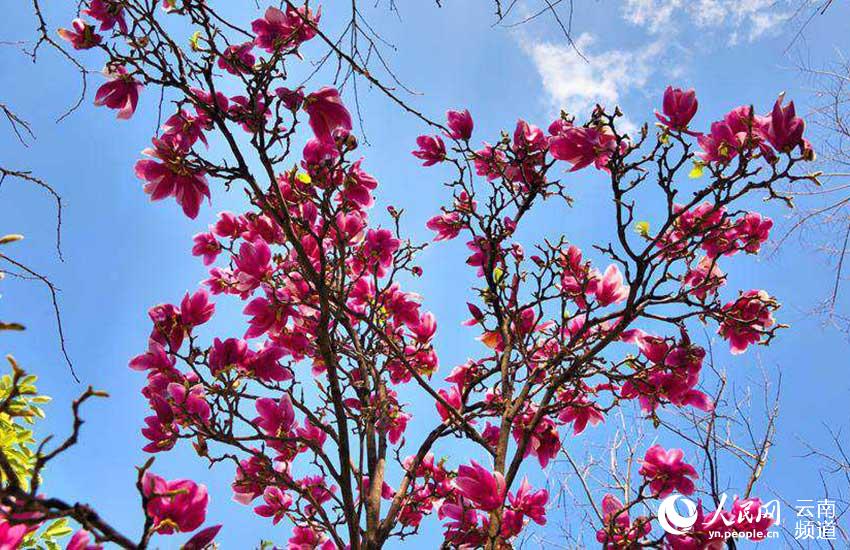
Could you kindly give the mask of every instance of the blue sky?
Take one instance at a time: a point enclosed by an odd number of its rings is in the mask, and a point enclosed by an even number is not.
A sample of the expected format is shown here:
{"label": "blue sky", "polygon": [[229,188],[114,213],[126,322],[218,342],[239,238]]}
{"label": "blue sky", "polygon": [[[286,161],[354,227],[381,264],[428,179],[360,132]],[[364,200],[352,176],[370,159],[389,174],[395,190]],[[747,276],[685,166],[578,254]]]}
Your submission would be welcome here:
{"label": "blue sky", "polygon": [[[48,470],[45,490],[57,496],[89,502],[126,532],[135,534],[140,524],[134,466],[145,461],[139,429],[148,407],[139,393],[144,378],[126,367],[128,359],[144,349],[149,327],[146,310],[159,302],[176,301],[205,277],[203,266],[189,254],[192,234],[202,231],[220,209],[242,210],[242,194],[213,187],[213,207],[204,206],[197,220],[186,220],[173,202],[150,204],[133,174],[133,165],[155,131],[157,94],[148,89],[133,120],[117,123],[112,112],[91,106],[91,93],[81,108],[60,124],[53,122],[79,94],[78,76],[55,53],[45,49],[36,65],[11,46],[0,48],[0,100],[31,122],[38,138],[23,148],[9,131],[0,132],[0,165],[29,170],[55,185],[66,205],[63,233],[65,262],[60,264],[53,251],[53,205],[43,192],[11,180],[0,189],[0,233],[22,232],[27,240],[14,246],[17,258],[51,277],[58,287],[69,350],[82,381],[111,392],[112,398],[86,407],[82,441]],[[441,9],[426,1],[400,6],[401,20],[381,7],[364,6],[370,21],[398,48],[389,58],[404,84],[422,94],[406,98],[424,113],[438,119],[447,108],[469,108],[476,121],[476,136],[492,140],[501,128],[512,129],[518,117],[545,126],[560,108],[581,114],[596,101],[619,103],[633,125],[650,120],[666,84],[696,87],[700,101],[697,126],[704,126],[739,104],[752,102],[766,112],[779,92],[786,91],[804,113],[815,105],[811,84],[794,67],[799,58],[821,65],[850,46],[850,6],[837,2],[828,17],[818,17],[787,53],[800,21],[787,21],[793,5],[768,1],[603,0],[578,9],[572,21],[577,42],[587,61],[578,57],[548,16],[514,29],[495,27],[489,2],[452,3]],[[830,266],[816,253],[792,243],[769,260],[735,257],[728,266],[729,289],[766,287],[784,303],[780,320],[792,325],[769,349],[761,348],[734,359],[718,344],[716,362],[739,389],[761,380],[761,366],[774,378],[782,371],[782,412],[771,463],[764,477],[764,495],[773,491],[790,501],[824,496],[812,462],[797,458],[804,450],[797,438],[828,446],[824,425],[848,428],[847,340],[811,314],[830,279]],[[390,204],[406,209],[404,228],[415,241],[430,238],[423,224],[447,198],[437,171],[423,170],[409,153],[425,125],[394,107],[382,94],[362,86],[360,99],[370,146],[363,147],[367,167],[381,182],[375,216]],[[49,297],[41,285],[6,280],[1,285],[0,318],[20,320],[29,328],[24,334],[2,334],[2,349],[41,377],[41,390],[54,397],[41,433],[67,433],[69,402],[85,388],[72,380],[59,354]],[[465,266],[462,241],[428,248],[419,260],[426,276],[407,285],[439,319],[437,346],[443,373],[481,351],[471,331],[458,328],[475,274]],[[207,471],[187,447],[158,457],[154,470],[168,477],[192,477],[208,484],[212,495],[209,523],[226,523],[220,539],[224,548],[245,548],[246,542],[267,538],[282,544],[289,534],[230,501],[231,467]],[[594,174],[582,172],[568,176],[575,208],[547,207],[537,214],[524,237],[529,240],[562,233],[587,246],[611,229],[604,214],[611,208]],[[0,21],[0,40],[32,40],[34,23],[26,3],[14,2]],[[221,301],[209,334],[241,334],[243,323],[235,302]],[[413,396],[408,401],[415,418],[424,419],[408,437],[428,428],[432,405]],[[325,2],[323,24],[334,35],[348,14],[335,12],[336,2]],[[47,12],[54,27],[67,25],[71,12],[57,6]],[[546,541],[556,541],[558,522],[571,512],[552,510]],[[758,206],[782,227],[786,213],[774,205]],[[432,529],[409,547],[433,548],[437,535]],[[258,16],[253,7],[234,10],[233,17],[245,23]],[[580,455],[594,449],[580,439],[567,444]],[[610,425],[589,438],[598,443],[611,435]],[[81,56],[87,67],[99,71],[99,58]],[[326,84],[330,76],[321,72],[307,87]],[[554,482],[563,477],[559,465],[545,473]],[[320,50],[316,43],[304,50],[308,59]],[[465,446],[448,445],[441,454],[456,453]],[[733,490],[738,473],[732,468],[728,480]],[[99,75],[92,74],[90,91],[99,84]],[[163,548],[178,542],[161,539]]]}

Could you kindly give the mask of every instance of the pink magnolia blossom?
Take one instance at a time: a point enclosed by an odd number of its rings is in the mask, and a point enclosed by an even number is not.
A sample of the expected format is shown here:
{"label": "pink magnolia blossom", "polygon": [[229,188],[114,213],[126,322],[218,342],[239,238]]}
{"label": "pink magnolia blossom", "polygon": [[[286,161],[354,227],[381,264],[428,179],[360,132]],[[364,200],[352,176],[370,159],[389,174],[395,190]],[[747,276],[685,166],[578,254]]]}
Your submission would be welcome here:
{"label": "pink magnolia blossom", "polygon": [[148,351],[133,358],[129,364],[130,368],[139,371],[151,370],[158,371],[167,371],[173,369],[175,364],[175,358],[169,355],[161,344],[154,340],[149,341],[149,347]]}
{"label": "pink magnolia blossom", "polygon": [[184,325],[189,328],[199,326],[209,321],[215,312],[215,304],[209,301],[209,295],[206,290],[202,289],[197,291],[193,295],[186,294],[181,302],[180,310],[181,320]]}
{"label": "pink magnolia blossom", "polygon": [[205,114],[198,114],[194,115],[182,109],[181,109],[167,119],[162,128],[164,135],[173,135],[188,146],[193,146],[198,139],[207,146],[207,140],[203,132],[209,129],[209,121]]}
{"label": "pink magnolia blossom", "polygon": [[594,128],[576,127],[570,127],[563,132],[550,138],[549,150],[554,158],[568,162],[573,165],[572,172],[593,164],[599,169],[606,169],[607,164],[616,148],[616,140],[614,136]]}
{"label": "pink magnolia blossom", "polygon": [[272,524],[277,525],[292,505],[293,501],[292,496],[275,486],[270,486],[265,488],[263,495],[264,504],[255,507],[254,510],[259,516],[272,518]]}
{"label": "pink magnolia blossom", "polygon": [[105,75],[110,80],[99,87],[93,103],[97,106],[105,106],[118,111],[117,118],[122,119],[128,119],[132,117],[138,104],[139,94],[143,86],[139,81],[127,73],[126,69],[122,65],[106,69]]}
{"label": "pink magnolia blossom", "polygon": [[486,177],[489,182],[501,176],[505,169],[506,156],[504,152],[486,143],[485,147],[475,152],[474,163],[477,175]]}
{"label": "pink magnolia blossom", "polygon": [[22,524],[13,525],[4,520],[0,520],[0,549],[5,550],[14,550],[20,547],[20,545],[27,532],[28,525],[21,523]]}
{"label": "pink magnolia blossom", "polygon": [[744,251],[753,254],[758,253],[762,244],[768,240],[770,231],[773,226],[773,222],[770,218],[764,217],[757,213],[753,212],[749,212],[734,227],[736,237]]}
{"label": "pink magnolia blossom", "polygon": [[463,227],[463,223],[459,214],[455,212],[441,214],[430,219],[426,224],[427,228],[438,233],[434,240],[436,241],[456,239]]}
{"label": "pink magnolia blossom", "polygon": [[547,144],[546,136],[540,128],[523,120],[518,120],[513,136],[513,149],[517,152],[523,151],[528,155],[540,152],[544,150]]}
{"label": "pink magnolia blossom", "polygon": [[648,449],[642,462],[639,474],[647,480],[653,493],[659,497],[664,497],[675,491],[684,495],[692,495],[695,489],[694,482],[689,478],[698,478],[696,470],[690,465],[683,461],[684,454],[681,449],[674,449],[666,450],[659,445],[654,445]]}
{"label": "pink magnolia blossom", "polygon": [[254,403],[259,416],[252,422],[266,434],[272,437],[281,437],[287,435],[293,427],[295,423],[295,418],[293,406],[288,396],[283,396],[277,401],[270,398],[260,398]]}
{"label": "pink magnolia blossom", "polygon": [[418,342],[425,345],[431,341],[436,331],[436,319],[432,313],[429,312],[422,315],[416,324],[409,326],[409,328]]}
{"label": "pink magnolia blossom", "polygon": [[[84,529],[80,529],[79,531],[75,532],[69,541],[66,547],[66,550],[102,550],[102,546],[97,544],[92,544],[92,540],[91,533]],[[1,542],[0,544],[0,548],[4,548]]]}
{"label": "pink magnolia blossom", "polygon": [[775,103],[772,111],[767,129],[767,138],[772,146],[778,151],[783,152],[788,152],[803,143],[803,134],[805,127],[805,123],[803,119],[796,116],[794,101],[783,107],[782,102],[784,98],[781,96]]}
{"label": "pink magnolia blossom", "polygon": [[688,270],[683,280],[684,285],[692,287],[691,293],[699,300],[705,300],[709,293],[713,295],[717,293],[718,288],[725,284],[725,275],[718,266],[715,259],[707,257],[702,257],[696,266]]}
{"label": "pink magnolia blossom", "polygon": [[153,519],[153,530],[161,534],[168,535],[177,532],[190,532],[198,528],[205,521],[208,499],[207,488],[203,485],[198,485],[194,481],[181,479],[168,481],[157,475],[147,472],[142,479],[142,492],[148,499],[146,513]]}
{"label": "pink magnolia blossom", "polygon": [[201,530],[191,537],[181,548],[181,550],[204,550],[212,543],[222,527],[222,525],[215,525]]}
{"label": "pink magnolia blossom", "polygon": [[357,160],[352,166],[344,183],[344,189],[342,193],[343,198],[363,208],[371,208],[374,202],[371,192],[375,190],[378,186],[378,182],[375,177],[364,171],[361,167],[362,160]]}
{"label": "pink magnolia blossom", "polygon": [[603,543],[603,550],[618,550],[638,547],[636,543],[651,532],[652,527],[648,518],[639,517],[632,521],[626,508],[617,498],[610,494],[606,494],[602,501],[602,510],[605,527],[597,532],[596,537],[598,542]]}
{"label": "pink magnolia blossom", "polygon": [[236,276],[238,281],[238,287],[243,291],[250,291],[256,289],[266,277],[270,275],[272,270],[270,263],[271,259],[271,251],[268,245],[262,239],[258,239],[251,242],[243,242],[240,247],[238,255],[235,259],[235,263],[237,268]]}
{"label": "pink magnolia blossom", "polygon": [[698,106],[698,101],[694,90],[690,89],[686,91],[668,86],[664,92],[663,103],[663,116],[656,111],[655,116],[666,126],[674,130],[683,131],[687,130],[688,125],[696,113]]}
{"label": "pink magnolia blossom", "polygon": [[192,423],[199,421],[204,424],[208,422],[211,416],[211,409],[209,404],[205,398],[205,392],[202,385],[197,384],[188,388],[184,384],[172,383],[168,385],[169,398],[173,406],[176,417],[184,417],[187,422]]}
{"label": "pink magnolia blossom", "polygon": [[252,52],[253,44],[250,42],[232,45],[227,48],[217,62],[218,67],[233,75],[246,74],[250,72],[256,60]]}
{"label": "pink magnolia blossom", "polygon": [[121,33],[127,33],[127,27],[123,12],[123,7],[119,1],[115,0],[90,0],[87,9],[81,11],[82,13],[91,17],[101,23],[99,30],[104,31],[110,30],[117,24]]}
{"label": "pink magnolia blossom", "polygon": [[612,264],[605,270],[604,274],[595,274],[588,285],[588,291],[595,295],[596,299],[600,306],[607,306],[614,303],[620,303],[628,298],[630,290],[629,286],[623,284],[623,276],[616,265]]}
{"label": "pink magnolia blossom", "polygon": [[546,506],[549,496],[548,491],[541,489],[535,492],[525,477],[515,495],[509,493],[509,500],[514,509],[520,512],[540,525],[546,525]]}
{"label": "pink magnolia blossom", "polygon": [[151,405],[154,410],[155,414],[144,419],[145,427],[142,428],[141,432],[144,437],[150,441],[142,450],[149,453],[154,453],[166,451],[172,449],[176,443],[179,433],[179,428],[175,422],[175,417],[171,406],[162,398],[158,396],[154,396],[151,400]]}
{"label": "pink magnolia blossom", "polygon": [[154,325],[149,339],[164,346],[169,345],[172,352],[179,350],[182,345],[185,335],[185,327],[180,318],[180,310],[172,304],[160,304],[151,308],[148,312],[149,317]]}
{"label": "pink magnolia blossom", "polygon": [[336,550],[336,548],[327,538],[324,534],[317,532],[312,528],[308,526],[299,526],[297,525],[293,528],[292,535],[288,541],[287,550]]}
{"label": "pink magnolia blossom", "polygon": [[293,90],[285,87],[280,87],[275,90],[275,94],[280,98],[284,106],[291,111],[295,112],[300,108],[305,98],[303,91],[303,87],[299,87]]}
{"label": "pink magnolia blossom", "polygon": [[551,460],[557,456],[561,449],[560,438],[556,425],[551,419],[544,417],[535,425],[531,425],[538,408],[533,404],[526,407],[522,414],[516,419],[512,432],[514,439],[519,443],[528,431],[532,430],[525,451],[525,456],[536,456],[541,468],[546,468]]}
{"label": "pink magnolia blossom", "polygon": [[319,90],[308,95],[304,99],[303,108],[308,113],[310,126],[317,140],[326,143],[334,143],[333,134],[335,130],[342,129],[350,131],[352,127],[351,115],[344,105],[337,89],[330,87],[324,87]]}
{"label": "pink magnolia blossom", "polygon": [[559,400],[567,405],[561,412],[558,417],[560,421],[566,424],[572,422],[573,424],[573,434],[578,435],[586,429],[587,425],[596,426],[604,421],[604,415],[584,394],[574,391],[565,391],[560,395]]}
{"label": "pink magnolia blossom", "polygon": [[314,15],[311,10],[305,7],[297,10],[290,7],[285,12],[270,6],[266,11],[263,18],[257,19],[252,22],[252,29],[256,35],[255,40],[256,45],[270,53],[285,48],[296,48],[302,43],[314,37],[316,32],[315,27],[318,23],[321,16],[320,10]]}
{"label": "pink magnolia blossom", "polygon": [[211,232],[197,234],[193,237],[194,245],[192,249],[193,256],[201,256],[204,265],[210,265],[215,262],[217,256],[221,253],[222,249],[221,244]]}
{"label": "pink magnolia blossom", "polygon": [[423,161],[422,165],[427,167],[442,162],[446,159],[446,150],[444,142],[440,136],[434,136],[422,135],[416,138],[417,146],[420,148],[412,152],[413,155]]}
{"label": "pink magnolia blossom", "polygon": [[292,372],[287,368],[280,364],[279,360],[286,355],[287,351],[283,346],[274,344],[267,342],[261,350],[249,353],[243,365],[245,370],[250,371],[257,379],[265,381],[286,381],[293,377]]}
{"label": "pink magnolia blossom", "polygon": [[78,18],[72,21],[72,29],[61,28],[57,31],[60,37],[69,42],[75,50],[84,50],[89,49],[99,44],[102,39],[101,35],[94,32],[93,26]]}
{"label": "pink magnolia blossom", "polygon": [[222,238],[237,238],[245,229],[246,224],[243,218],[227,211],[218,213],[219,218],[215,225],[212,228],[212,232],[216,235]]}
{"label": "pink magnolia blossom", "polygon": [[775,308],[775,302],[764,290],[751,290],[741,294],[738,299],[723,306],[723,319],[717,333],[729,342],[731,353],[736,355],[744,352],[750,344],[754,344],[761,341],[765,331],[771,327],[775,322],[770,308]]}
{"label": "pink magnolia blossom", "polygon": [[217,374],[227,369],[240,366],[247,356],[249,352],[248,345],[244,340],[233,338],[229,338],[223,341],[218,338],[215,338],[209,354],[209,366],[213,374]]}
{"label": "pink magnolia blossom", "polygon": [[[455,385],[448,389],[440,389],[438,393],[449,406],[456,411],[460,412],[462,408],[462,398],[461,393]],[[436,401],[435,405],[439,415],[443,422],[454,421],[455,417],[445,405],[441,401]]]}
{"label": "pink magnolia blossom", "polygon": [[463,111],[451,110],[447,111],[446,116],[449,129],[448,136],[454,139],[463,140],[470,140],[474,126],[473,120],[468,110],[464,109]]}
{"label": "pink magnolia blossom", "polygon": [[698,137],[698,142],[703,151],[697,155],[705,162],[710,162],[727,163],[737,155],[739,151],[740,145],[739,139],[734,131],[726,121],[718,121],[711,124],[710,133],[702,135]]}
{"label": "pink magnolia blossom", "polygon": [[368,230],[362,249],[362,263],[364,267],[374,272],[380,277],[386,274],[387,270],[392,266],[394,254],[401,245],[401,241],[393,236],[392,232],[387,229]]}
{"label": "pink magnolia blossom", "polygon": [[297,436],[302,439],[310,442],[319,448],[322,448],[327,438],[327,432],[322,428],[313,424],[309,419],[306,419],[303,426],[302,426],[297,429]]}
{"label": "pink magnolia blossom", "polygon": [[165,135],[161,139],[153,138],[153,148],[145,149],[142,153],[157,160],[141,160],[136,163],[135,170],[137,176],[145,182],[144,190],[155,202],[173,195],[187,216],[193,219],[197,217],[203,197],[210,198],[210,193],[204,173],[191,167],[186,160],[189,150],[183,141],[170,135]]}
{"label": "pink magnolia blossom", "polygon": [[228,110],[228,114],[234,121],[238,122],[244,131],[250,133],[256,133],[262,131],[267,119],[271,118],[271,113],[267,104],[266,99],[259,95],[255,95],[250,98],[245,96],[235,96],[230,98],[230,104]]}
{"label": "pink magnolia blossom", "polygon": [[472,459],[471,466],[461,465],[458,469],[458,475],[454,481],[454,485],[462,495],[474,503],[476,507],[484,511],[490,511],[495,510],[502,506],[505,497],[506,487],[503,475],[499,472],[492,472]]}

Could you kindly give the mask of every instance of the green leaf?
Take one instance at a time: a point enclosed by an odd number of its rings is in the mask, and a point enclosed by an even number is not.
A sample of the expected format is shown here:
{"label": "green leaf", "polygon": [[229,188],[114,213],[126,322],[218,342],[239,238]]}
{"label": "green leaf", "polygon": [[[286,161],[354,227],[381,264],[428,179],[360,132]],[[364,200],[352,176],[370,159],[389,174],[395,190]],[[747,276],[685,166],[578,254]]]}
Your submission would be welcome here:
{"label": "green leaf", "polygon": [[646,221],[640,221],[635,223],[634,229],[636,233],[645,238],[649,238],[650,224]]}
{"label": "green leaf", "polygon": [[693,167],[687,176],[691,179],[698,179],[702,177],[705,164],[699,161],[694,161]]}
{"label": "green leaf", "polygon": [[68,524],[67,518],[62,518],[55,521],[48,526],[43,533],[43,536],[49,538],[59,538],[67,535],[73,532],[73,530]]}

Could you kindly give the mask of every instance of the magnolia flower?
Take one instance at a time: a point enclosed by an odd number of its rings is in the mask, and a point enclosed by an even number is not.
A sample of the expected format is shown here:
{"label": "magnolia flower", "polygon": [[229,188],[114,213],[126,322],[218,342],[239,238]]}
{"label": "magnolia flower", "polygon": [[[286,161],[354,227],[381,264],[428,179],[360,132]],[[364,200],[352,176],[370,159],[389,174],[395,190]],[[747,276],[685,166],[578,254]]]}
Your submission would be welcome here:
{"label": "magnolia flower", "polygon": [[683,461],[684,452],[680,449],[666,450],[659,445],[654,445],[648,449],[642,462],[639,472],[649,483],[654,495],[664,497],[675,491],[684,495],[691,495],[695,489],[693,481],[688,478],[697,478],[697,472],[693,467]]}
{"label": "magnolia flower", "polygon": [[673,88],[669,85],[664,92],[663,103],[663,116],[656,111],[655,115],[666,127],[684,132],[697,110],[698,106],[698,101],[693,88],[686,91],[679,88]]}
{"label": "magnolia flower", "polygon": [[231,74],[237,75],[250,73],[251,69],[255,63],[256,60],[251,51],[254,46],[251,42],[229,46],[218,59],[217,66]]}
{"label": "magnolia flower", "polygon": [[517,495],[509,494],[509,500],[514,509],[520,512],[540,525],[546,525],[546,506],[549,496],[548,491],[541,489],[532,493],[532,488],[527,479],[528,478],[524,478],[516,494]]}
{"label": "magnolia flower", "polygon": [[[91,533],[84,529],[82,529],[73,534],[66,547],[66,550],[101,550],[103,546],[95,544],[91,544]],[[7,547],[0,542],[0,547],[6,548],[10,548],[12,547]]]}
{"label": "magnolia flower", "polygon": [[164,135],[161,139],[153,138],[153,148],[144,149],[143,154],[156,160],[140,160],[135,164],[135,174],[145,182],[144,190],[154,201],[173,196],[182,207],[184,213],[191,219],[197,217],[201,203],[204,197],[210,198],[210,192],[204,173],[196,170],[188,164],[186,157],[190,150],[183,141],[172,135]]}
{"label": "magnolia flower", "polygon": [[738,154],[740,144],[735,133],[729,124],[725,121],[719,121],[712,123],[709,133],[698,136],[698,143],[703,150],[698,156],[705,162],[715,162],[724,163],[728,162]]}
{"label": "magnolia flower", "polygon": [[294,410],[291,402],[288,396],[285,396],[276,401],[270,398],[260,398],[254,403],[259,416],[252,421],[264,433],[272,437],[280,437],[289,433],[295,422]]}
{"label": "magnolia flower", "polygon": [[773,223],[771,219],[754,212],[749,212],[734,226],[735,236],[740,242],[741,247],[747,252],[753,254],[758,253],[762,244],[768,240]]}
{"label": "magnolia flower", "polygon": [[320,11],[313,15],[312,10],[305,7],[297,10],[289,8],[285,12],[270,6],[266,11],[263,18],[257,19],[252,22],[252,29],[256,34],[254,42],[257,46],[271,53],[284,48],[296,48],[302,43],[314,37],[316,33],[315,27],[321,16]]}
{"label": "magnolia flower", "polygon": [[433,241],[450,240],[456,238],[463,227],[463,224],[459,214],[454,212],[437,215],[428,220],[426,224],[427,228],[438,233]]}
{"label": "magnolia flower", "polygon": [[209,367],[212,373],[216,375],[224,370],[241,365],[248,354],[248,344],[243,340],[235,338],[229,338],[223,341],[218,338],[215,338],[209,353]]}
{"label": "magnolia flower", "polygon": [[568,162],[573,165],[571,171],[575,171],[594,163],[597,169],[605,169],[612,154],[616,149],[616,140],[614,136],[594,128],[570,127],[559,134],[550,138],[549,150],[554,158]]}
{"label": "magnolia flower", "polygon": [[293,498],[289,494],[282,491],[279,487],[274,486],[270,486],[265,488],[263,495],[264,504],[255,507],[254,510],[259,516],[272,518],[273,524],[277,525],[289,509],[293,502]]}
{"label": "magnolia flower", "polygon": [[352,127],[351,115],[343,104],[337,89],[330,87],[325,87],[304,97],[303,108],[308,113],[310,126],[317,140],[327,143],[334,143],[333,134],[335,130],[342,129],[350,131]]}
{"label": "magnolia flower", "polygon": [[464,109],[463,111],[450,110],[446,112],[447,124],[450,130],[447,134],[450,138],[461,140],[470,140],[474,126],[473,120],[468,110]]}
{"label": "magnolia flower", "polygon": [[203,550],[209,547],[210,543],[212,543],[223,525],[216,525],[201,530],[191,537],[181,548],[181,550]]}
{"label": "magnolia flower", "polygon": [[205,392],[203,386],[199,384],[187,388],[184,384],[172,383],[167,386],[168,395],[173,407],[175,414],[180,420],[199,421],[204,424],[208,422],[211,416],[211,408],[205,397]]}
{"label": "magnolia flower", "polygon": [[118,110],[117,119],[128,119],[132,117],[138,103],[139,93],[143,86],[140,82],[127,73],[126,69],[122,65],[106,69],[104,73],[110,80],[102,85],[96,93],[94,102],[95,106],[105,106],[109,108]]}
{"label": "magnolia flower", "polygon": [[754,344],[760,342],[765,331],[775,323],[771,310],[776,307],[773,299],[764,290],[750,290],[742,294],[738,299],[723,306],[723,319],[718,330],[718,334],[729,342],[731,353],[736,355],[744,352],[750,344]]}
{"label": "magnolia flower", "polygon": [[72,21],[72,29],[61,28],[57,31],[60,37],[69,42],[75,50],[80,50],[89,49],[99,44],[102,39],[101,35],[94,32],[94,27],[79,18]]}
{"label": "magnolia flower", "polygon": [[492,472],[472,459],[471,466],[461,465],[458,469],[458,474],[454,481],[454,485],[463,496],[467,498],[483,511],[492,511],[502,506],[504,500],[506,488],[504,476],[499,472]]}
{"label": "magnolia flower", "polygon": [[193,238],[194,245],[192,249],[193,256],[201,256],[204,265],[207,266],[213,263],[222,250],[221,244],[211,232],[196,234]]}
{"label": "magnolia flower", "polygon": [[181,320],[184,325],[189,328],[195,327],[207,323],[215,312],[215,304],[209,301],[209,295],[206,290],[201,289],[190,296],[188,291],[181,302],[180,310]]}
{"label": "magnolia flower", "polygon": [[623,276],[616,265],[612,264],[601,275],[597,272],[590,280],[588,286],[588,292],[595,295],[599,305],[604,307],[613,303],[620,303],[628,298],[630,290],[629,286],[623,284]]}
{"label": "magnolia flower", "polygon": [[797,146],[802,144],[803,140],[802,136],[805,128],[805,123],[803,119],[796,116],[794,102],[792,101],[786,106],[782,106],[783,97],[781,95],[775,103],[772,111],[767,129],[767,138],[772,146],[777,150],[781,152],[788,152]]}
{"label": "magnolia flower", "polygon": [[15,525],[12,525],[3,519],[0,523],[0,548],[12,550],[18,548],[27,532],[28,525],[23,523]]}
{"label": "magnolia flower", "polygon": [[146,472],[142,480],[142,492],[148,500],[146,512],[153,521],[153,530],[161,534],[168,535],[177,532],[190,532],[198,528],[205,520],[208,501],[207,488],[203,485],[198,485],[194,481],[182,479],[168,481],[152,473]]}
{"label": "magnolia flower", "polygon": [[416,140],[419,149],[411,153],[423,161],[422,165],[427,167],[442,162],[446,159],[446,149],[443,140],[438,136],[433,136],[421,135]]}
{"label": "magnolia flower", "polygon": [[271,274],[272,269],[270,264],[271,258],[271,251],[267,243],[260,238],[251,242],[243,242],[239,248],[239,252],[235,259],[237,270],[235,274],[238,281],[238,288],[245,293],[256,289],[265,278]]}
{"label": "magnolia flower", "polygon": [[121,33],[127,33],[127,27],[123,12],[123,7],[119,1],[113,0],[90,0],[87,9],[81,11],[83,14],[87,15],[100,22],[100,26],[99,30],[104,31],[110,30],[117,24]]}

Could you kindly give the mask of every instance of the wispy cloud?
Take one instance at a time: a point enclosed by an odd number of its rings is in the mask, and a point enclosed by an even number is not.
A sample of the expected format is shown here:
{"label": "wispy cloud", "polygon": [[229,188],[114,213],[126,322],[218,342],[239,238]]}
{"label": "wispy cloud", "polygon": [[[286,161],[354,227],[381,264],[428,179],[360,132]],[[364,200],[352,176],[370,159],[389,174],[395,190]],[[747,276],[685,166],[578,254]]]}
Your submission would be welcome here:
{"label": "wispy cloud", "polygon": [[623,18],[633,24],[644,28],[651,33],[676,33],[677,29],[712,31],[725,34],[733,44],[745,40],[751,42],[776,30],[793,15],[793,10],[785,1],[779,0],[626,0],[623,4]]}
{"label": "wispy cloud", "polygon": [[[629,91],[645,86],[654,72],[657,61],[664,49],[661,40],[651,43],[643,49],[634,51],[618,50],[594,51],[594,37],[585,32],[575,40],[575,47],[562,43],[535,42],[523,37],[520,42],[533,61],[540,76],[550,109],[554,112],[564,109],[579,116],[586,116],[597,103],[612,107],[620,102]],[[576,49],[583,53],[580,57]]]}

